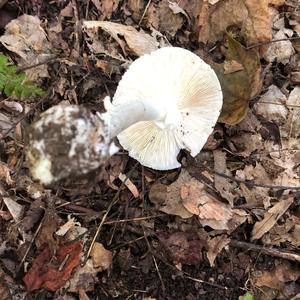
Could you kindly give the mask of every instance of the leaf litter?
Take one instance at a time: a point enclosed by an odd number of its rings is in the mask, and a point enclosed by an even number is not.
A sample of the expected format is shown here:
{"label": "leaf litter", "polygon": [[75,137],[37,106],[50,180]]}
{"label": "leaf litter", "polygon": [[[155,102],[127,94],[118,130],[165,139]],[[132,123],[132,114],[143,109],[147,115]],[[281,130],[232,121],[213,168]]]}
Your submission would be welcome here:
{"label": "leaf litter", "polygon": [[[0,193],[3,204],[0,216],[3,226],[1,244],[8,248],[0,258],[5,266],[12,271],[21,258],[25,273],[24,281],[27,291],[46,289],[54,292],[64,287],[66,297],[76,294],[83,299],[93,299],[97,293],[103,297],[124,299],[132,297],[131,290],[139,296],[158,299],[163,293],[170,298],[194,299],[199,296],[199,285],[202,299],[216,299],[221,289],[224,299],[243,297],[245,285],[258,300],[267,295],[271,299],[292,299],[299,294],[299,274],[287,260],[263,254],[264,247],[295,254],[300,244],[299,197],[297,188],[300,184],[299,149],[300,76],[299,41],[290,38],[299,37],[299,17],[295,1],[272,0],[256,1],[225,0],[219,1],[101,1],[93,0],[88,4],[72,1],[66,4],[53,2],[57,14],[39,1],[18,2],[27,14],[11,20],[0,37],[1,42],[9,51],[4,50],[20,67],[46,61],[41,66],[28,69],[30,76],[43,78],[52,95],[43,109],[38,108],[4,139],[0,141]],[[224,104],[218,124],[202,152],[193,160],[183,152],[180,157],[185,168],[171,172],[159,172],[139,167],[125,180],[134,163],[124,152],[113,157],[105,168],[104,174],[80,179],[75,185],[45,188],[31,181],[22,155],[27,136],[21,131],[47,107],[64,100],[85,105],[96,111],[103,110],[102,98],[109,93],[113,94],[121,75],[134,58],[166,45],[171,45],[191,49],[212,65],[220,79],[224,95]],[[14,116],[30,111],[30,106],[12,102],[0,94],[0,133],[6,132],[16,120]],[[116,192],[118,196],[85,265],[80,265],[96,230]],[[248,242],[248,250],[242,251],[234,246],[234,241]],[[11,279],[10,287],[21,283],[16,279]],[[55,62],[46,62],[54,53],[57,58]],[[9,9],[19,9],[14,0]],[[261,254],[257,257],[257,247],[261,246]],[[286,39],[282,41],[267,43],[277,39]],[[122,180],[128,188],[123,188]]]}

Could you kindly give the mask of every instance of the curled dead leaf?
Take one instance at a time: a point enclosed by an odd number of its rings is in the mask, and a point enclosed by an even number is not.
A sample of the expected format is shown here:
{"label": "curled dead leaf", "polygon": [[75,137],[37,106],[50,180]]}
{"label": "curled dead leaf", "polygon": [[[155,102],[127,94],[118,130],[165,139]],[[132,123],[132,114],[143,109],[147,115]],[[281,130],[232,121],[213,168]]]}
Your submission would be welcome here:
{"label": "curled dead leaf", "polygon": [[154,37],[147,34],[142,31],[137,31],[134,27],[107,21],[83,21],[83,28],[86,32],[96,30],[99,28],[107,32],[118,42],[124,53],[126,53],[126,51],[121,40],[119,36],[123,36],[129,48],[135,55],[140,56],[144,54],[149,53],[157,49],[159,44]]}

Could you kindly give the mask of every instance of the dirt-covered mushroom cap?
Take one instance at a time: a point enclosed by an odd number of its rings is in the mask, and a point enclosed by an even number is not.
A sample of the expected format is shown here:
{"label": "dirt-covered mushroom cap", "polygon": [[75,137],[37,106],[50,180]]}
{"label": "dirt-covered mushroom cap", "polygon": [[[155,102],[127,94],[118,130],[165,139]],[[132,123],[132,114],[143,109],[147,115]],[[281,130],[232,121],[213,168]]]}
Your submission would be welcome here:
{"label": "dirt-covered mushroom cap", "polygon": [[[181,149],[187,149],[193,157],[199,153],[213,130],[219,116],[222,106],[222,93],[220,84],[216,75],[212,68],[199,57],[190,51],[175,47],[166,47],[143,56],[133,62],[120,81],[112,102],[114,107],[121,107],[133,101],[139,101],[143,103],[146,111],[150,106],[155,107],[157,117],[150,120],[137,122],[121,132],[117,137],[123,148],[129,151],[129,155],[139,161],[142,165],[159,170],[166,170],[181,167],[176,157]],[[123,118],[132,115],[133,111],[123,111]]]}

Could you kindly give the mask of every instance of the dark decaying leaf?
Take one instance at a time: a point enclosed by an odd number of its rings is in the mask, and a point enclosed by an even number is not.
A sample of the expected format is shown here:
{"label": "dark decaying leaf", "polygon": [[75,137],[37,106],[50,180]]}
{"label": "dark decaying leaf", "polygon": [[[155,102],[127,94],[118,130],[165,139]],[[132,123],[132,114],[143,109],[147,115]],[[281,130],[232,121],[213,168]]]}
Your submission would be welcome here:
{"label": "dark decaying leaf", "polygon": [[176,264],[180,263],[183,264],[192,265],[200,263],[203,259],[202,254],[202,249],[206,248],[206,240],[200,240],[198,237],[188,233],[181,232],[177,232],[170,235],[164,234],[163,233],[159,235],[159,239],[172,261]]}
{"label": "dark decaying leaf", "polygon": [[57,250],[56,254],[52,253],[49,248],[44,249],[34,261],[31,267],[23,279],[25,284],[28,291],[32,291],[38,289],[43,288],[47,289],[51,291],[55,291],[63,286],[71,276],[72,270],[79,265],[80,261],[80,255],[82,247],[80,241],[77,241],[67,246],[60,246]]}
{"label": "dark decaying leaf", "polygon": [[[224,101],[221,114],[218,121],[221,122],[232,125],[239,123],[246,115],[251,97],[252,97],[259,93],[262,84],[261,79],[261,68],[258,51],[255,49],[248,50],[228,34],[228,47],[225,54],[226,58],[225,62],[222,64],[213,63],[212,66],[216,73],[220,81],[223,93]],[[234,61],[243,67],[242,69],[228,74],[227,64],[231,61]]]}

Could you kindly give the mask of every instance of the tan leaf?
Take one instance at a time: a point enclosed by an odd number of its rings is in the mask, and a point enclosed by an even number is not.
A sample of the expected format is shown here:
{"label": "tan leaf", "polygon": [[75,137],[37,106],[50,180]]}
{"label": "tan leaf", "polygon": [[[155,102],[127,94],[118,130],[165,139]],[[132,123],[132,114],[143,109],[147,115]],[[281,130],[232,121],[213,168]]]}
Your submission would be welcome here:
{"label": "tan leaf", "polygon": [[4,180],[4,182],[8,185],[12,185],[14,182],[11,177],[10,174],[10,170],[6,164],[0,161],[0,181]]}
{"label": "tan leaf", "polygon": [[93,247],[91,253],[91,255],[90,253],[93,262],[93,266],[98,269],[96,270],[102,271],[107,269],[111,267],[112,263],[112,252],[108,250],[106,250],[102,244],[97,242],[93,245]]}
{"label": "tan leaf", "polygon": [[207,41],[212,43],[219,39],[221,39],[224,33],[229,27],[238,26],[241,28],[246,40],[248,44],[254,44],[260,42],[268,41],[272,39],[272,30],[273,18],[276,12],[274,8],[270,5],[279,6],[284,4],[284,0],[272,1],[274,0],[262,0],[258,1],[248,0],[223,0],[225,1],[220,1],[213,6],[213,9],[209,9],[206,19],[207,21],[205,26],[200,27],[199,34],[199,41],[206,43]]}
{"label": "tan leaf", "polygon": [[230,243],[230,239],[226,236],[228,235],[222,234],[224,235],[217,236],[213,238],[212,238],[207,242],[208,244],[208,248],[207,257],[209,261],[211,268],[212,266],[213,268],[215,259],[217,256],[222,250],[222,249]]}
{"label": "tan leaf", "polygon": [[235,60],[231,60],[229,61],[225,61],[224,64],[224,75],[234,73],[240,71],[244,69],[243,65]]}
{"label": "tan leaf", "polygon": [[185,172],[184,175],[180,176],[177,181],[168,186],[158,183],[152,185],[149,193],[149,197],[150,201],[156,205],[157,209],[168,214],[177,215],[184,219],[192,217],[193,215],[192,213],[188,212],[182,204],[180,196],[180,186],[181,184],[190,180],[190,177],[188,173],[182,170],[182,172]]}
{"label": "tan leaf", "polygon": [[144,54],[149,53],[157,49],[159,44],[154,37],[147,34],[142,31],[137,31],[134,27],[106,21],[83,21],[83,27],[85,31],[94,30],[100,28],[108,33],[118,42],[122,49],[125,54],[126,52],[124,48],[122,41],[119,36],[123,36],[129,48],[135,55],[140,56]]}
{"label": "tan leaf", "polygon": [[[33,65],[44,61],[51,56],[50,52],[51,46],[44,31],[41,26],[41,22],[37,16],[32,16],[24,14],[6,25],[5,30],[5,34],[0,37],[0,42],[9,50],[21,57],[19,60],[19,65]],[[48,77],[47,64],[45,64],[26,70],[27,78],[33,81],[40,79],[42,77]]]}
{"label": "tan leaf", "polygon": [[275,205],[265,213],[263,219],[260,221],[255,223],[255,224],[252,231],[252,240],[258,239],[260,238],[274,226],[278,220],[286,211],[293,202],[293,197],[292,197],[285,200],[282,200]]}
{"label": "tan leaf", "polygon": [[4,197],[2,198],[9,211],[13,218],[15,222],[19,222],[22,216],[23,212],[23,206],[18,203],[14,200],[8,197]]}

